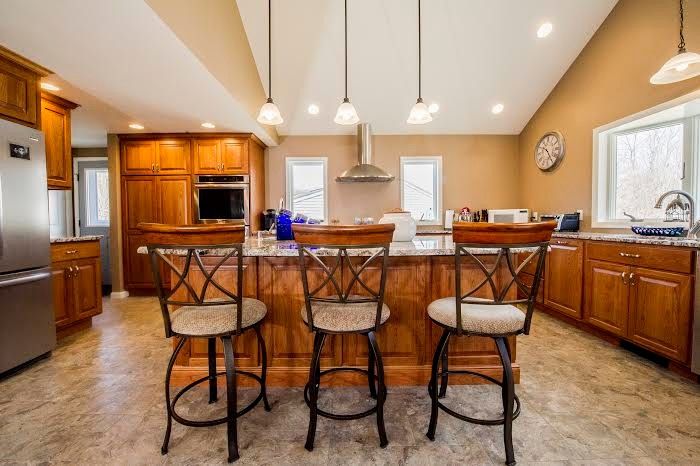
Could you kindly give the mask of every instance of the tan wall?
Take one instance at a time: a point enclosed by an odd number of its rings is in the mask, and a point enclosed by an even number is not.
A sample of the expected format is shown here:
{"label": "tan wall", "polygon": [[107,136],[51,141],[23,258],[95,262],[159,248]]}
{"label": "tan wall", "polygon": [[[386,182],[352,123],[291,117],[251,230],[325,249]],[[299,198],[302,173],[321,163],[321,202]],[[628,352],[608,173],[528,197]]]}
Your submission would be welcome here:
{"label": "tan wall", "polygon": [[124,291],[123,267],[122,226],[121,191],[120,161],[119,142],[118,135],[108,133],[107,138],[108,146],[106,150],[106,154],[108,158],[108,164],[110,200],[110,261],[112,285],[112,293],[120,293]]}
{"label": "tan wall", "polygon": [[398,177],[395,181],[388,183],[363,183],[345,184],[336,182],[335,177],[358,162],[355,136],[292,136],[282,138],[279,146],[266,149],[266,206],[273,208],[278,207],[279,198],[285,196],[285,156],[328,156],[329,217],[338,219],[343,223],[351,223],[355,216],[371,216],[379,219],[384,211],[400,206],[400,200],[398,176],[401,156],[417,155],[421,156],[438,155],[443,156],[443,208],[460,208],[466,205],[475,208],[503,208],[520,207],[517,198],[517,136],[374,136],[374,163]]}
{"label": "tan wall", "polygon": [[[541,213],[572,211],[580,208],[584,209],[584,228],[589,229],[592,200],[592,132],[595,128],[686,94],[700,88],[700,78],[663,86],[653,86],[648,82],[652,74],[675,53],[678,40],[678,0],[621,0],[608,17],[521,133],[519,143],[520,200],[523,205]],[[533,156],[534,147],[541,135],[550,130],[558,130],[563,133],[566,143],[566,156],[560,167],[552,173],[542,173],[535,166]],[[689,52],[700,50],[700,0],[686,1],[685,34]]]}
{"label": "tan wall", "polygon": [[107,157],[107,147],[81,148],[72,147],[71,151],[74,158],[89,157]]}

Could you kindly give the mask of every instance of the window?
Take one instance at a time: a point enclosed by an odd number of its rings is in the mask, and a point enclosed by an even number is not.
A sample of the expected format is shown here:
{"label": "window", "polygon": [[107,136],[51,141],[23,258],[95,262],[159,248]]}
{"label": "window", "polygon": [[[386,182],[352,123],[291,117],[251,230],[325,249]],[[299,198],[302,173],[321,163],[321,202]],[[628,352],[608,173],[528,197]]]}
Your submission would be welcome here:
{"label": "window", "polygon": [[327,157],[286,157],[286,197],[289,210],[306,215],[307,217],[323,221],[327,221],[327,161]]}
{"label": "window", "polygon": [[432,157],[401,157],[400,162],[401,166],[400,185],[402,210],[411,212],[412,217],[423,224],[439,224],[441,220],[440,210],[441,211],[442,184],[441,165],[442,159],[439,155]]}
{"label": "window", "polygon": [[86,227],[105,227],[109,226],[109,193],[108,172],[107,168],[86,168],[85,171],[86,180],[85,187]]}

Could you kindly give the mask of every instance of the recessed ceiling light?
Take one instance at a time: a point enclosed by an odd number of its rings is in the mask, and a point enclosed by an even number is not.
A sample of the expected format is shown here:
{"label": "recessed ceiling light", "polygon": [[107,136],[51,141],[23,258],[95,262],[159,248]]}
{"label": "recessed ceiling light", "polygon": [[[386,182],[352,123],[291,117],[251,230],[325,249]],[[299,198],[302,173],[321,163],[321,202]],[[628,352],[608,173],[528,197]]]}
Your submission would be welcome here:
{"label": "recessed ceiling light", "polygon": [[504,109],[504,105],[500,103],[494,105],[491,110],[493,114],[500,114]]}
{"label": "recessed ceiling light", "polygon": [[429,112],[429,113],[433,114],[438,112],[440,107],[439,108],[439,104],[435,102],[431,103],[428,108]]}
{"label": "recessed ceiling light", "polygon": [[200,125],[203,127],[208,129],[212,129],[216,127],[213,123],[209,122],[204,122]]}
{"label": "recessed ceiling light", "polygon": [[144,128],[144,126],[140,124],[136,123],[131,123],[130,125],[129,123],[129,128],[139,130],[143,130]]}
{"label": "recessed ceiling light", "polygon": [[40,82],[42,83],[40,85],[42,89],[50,91],[60,91],[60,87],[57,86],[53,84],[46,82]]}
{"label": "recessed ceiling light", "polygon": [[320,111],[320,108],[315,104],[310,104],[307,109],[308,113],[312,115],[318,115]]}
{"label": "recessed ceiling light", "polygon": [[540,26],[537,31],[537,37],[540,38],[544,38],[548,36],[552,31],[553,30],[553,26],[551,22],[546,22],[541,25]]}

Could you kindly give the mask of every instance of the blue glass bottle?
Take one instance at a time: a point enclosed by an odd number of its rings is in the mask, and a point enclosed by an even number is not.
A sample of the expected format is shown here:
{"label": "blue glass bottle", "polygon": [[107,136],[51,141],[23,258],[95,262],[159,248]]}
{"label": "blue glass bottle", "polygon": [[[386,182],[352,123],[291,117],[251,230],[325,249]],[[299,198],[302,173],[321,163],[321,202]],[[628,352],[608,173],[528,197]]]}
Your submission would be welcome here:
{"label": "blue glass bottle", "polygon": [[276,223],[277,223],[276,234],[277,240],[293,240],[294,238],[292,230],[292,217],[293,213],[290,211],[285,209],[281,209],[278,213]]}

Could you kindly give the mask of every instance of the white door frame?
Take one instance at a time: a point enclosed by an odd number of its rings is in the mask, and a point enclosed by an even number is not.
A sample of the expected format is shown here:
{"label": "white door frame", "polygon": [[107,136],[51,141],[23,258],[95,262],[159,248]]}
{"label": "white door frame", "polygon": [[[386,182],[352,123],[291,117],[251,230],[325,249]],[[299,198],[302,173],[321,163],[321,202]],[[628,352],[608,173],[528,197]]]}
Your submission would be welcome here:
{"label": "white door frame", "polygon": [[109,159],[106,157],[73,157],[73,201],[74,223],[74,228],[75,236],[80,236],[80,214],[79,201],[78,178],[79,174],[78,169],[78,162],[85,162],[106,161]]}

